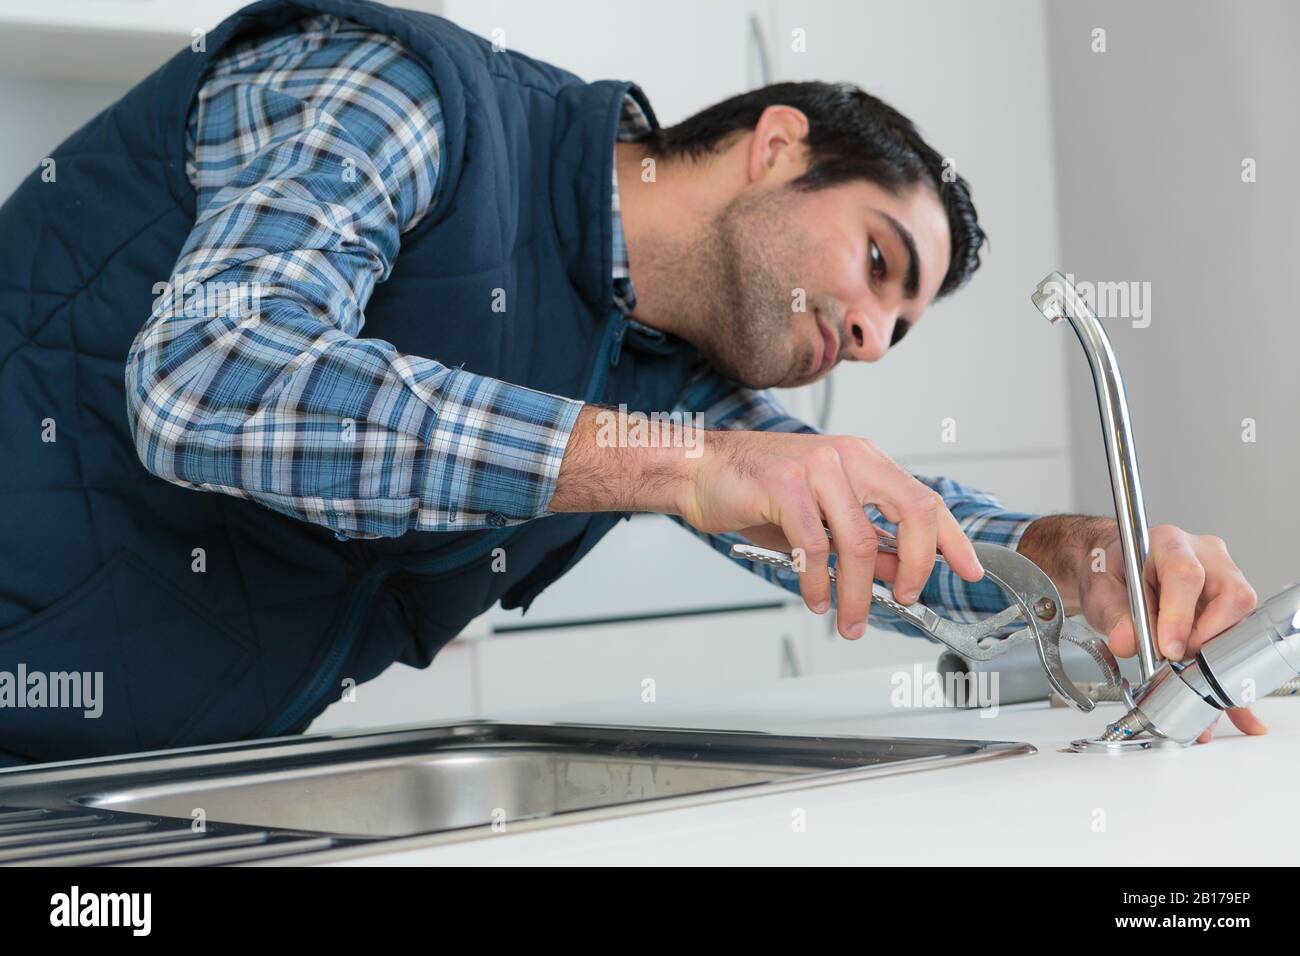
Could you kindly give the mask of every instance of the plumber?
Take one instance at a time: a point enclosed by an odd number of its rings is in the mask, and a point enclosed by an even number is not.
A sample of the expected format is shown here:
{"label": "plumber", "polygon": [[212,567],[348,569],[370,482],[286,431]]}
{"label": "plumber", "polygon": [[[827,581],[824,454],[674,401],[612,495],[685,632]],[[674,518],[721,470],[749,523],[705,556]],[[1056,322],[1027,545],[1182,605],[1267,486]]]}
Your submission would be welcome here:
{"label": "plumber", "polygon": [[[91,722],[76,709],[0,709],[0,763],[15,764],[299,733],[341,693],[399,661],[420,668],[487,607],[524,608],[629,513],[663,512],[725,554],[733,540],[803,552],[806,570],[789,576],[746,564],[799,594],[816,614],[835,608],[840,635],[863,635],[873,576],[892,583],[895,596],[961,615],[1000,610],[1005,598],[982,574],[971,540],[1015,547],[1051,575],[1066,602],[1126,656],[1135,651],[1115,522],[1102,517],[1021,513],[954,479],[911,476],[867,437],[824,434],[784,412],[769,389],[818,382],[841,363],[876,363],[978,268],[984,239],[967,185],[899,112],[851,85],[786,82],[738,95],[665,129],[638,85],[595,82],[492,44],[440,18],[357,0],[265,0],[203,35],[53,151],[0,210],[0,406],[0,528],[0,670],[103,672],[103,716]],[[1154,527],[1147,575],[1157,596],[1157,646],[1179,660],[1250,612],[1257,598],[1218,537]],[[633,447],[598,440],[596,414],[617,408],[671,413],[699,434]],[[873,524],[898,536],[899,556],[878,554]],[[1251,712],[1229,712],[1244,733],[1265,731]],[[834,593],[827,572],[829,548],[839,564]]]}

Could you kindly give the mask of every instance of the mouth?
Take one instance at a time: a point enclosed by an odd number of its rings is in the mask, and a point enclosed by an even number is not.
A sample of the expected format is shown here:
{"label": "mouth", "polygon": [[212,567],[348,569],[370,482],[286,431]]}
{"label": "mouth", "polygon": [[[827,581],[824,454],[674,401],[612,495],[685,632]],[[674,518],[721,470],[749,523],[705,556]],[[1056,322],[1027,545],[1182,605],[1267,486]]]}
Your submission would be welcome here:
{"label": "mouth", "polygon": [[830,371],[838,359],[840,340],[822,319],[819,311],[814,311],[814,320],[819,336],[819,346],[814,358],[812,370],[813,377],[819,377]]}

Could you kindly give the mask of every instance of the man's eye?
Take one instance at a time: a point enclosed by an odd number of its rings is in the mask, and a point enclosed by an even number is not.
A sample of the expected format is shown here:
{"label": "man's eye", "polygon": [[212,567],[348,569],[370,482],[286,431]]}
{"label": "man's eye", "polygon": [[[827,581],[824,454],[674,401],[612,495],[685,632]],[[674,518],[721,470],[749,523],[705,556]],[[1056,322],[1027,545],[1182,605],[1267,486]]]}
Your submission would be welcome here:
{"label": "man's eye", "polygon": [[874,241],[869,241],[870,270],[873,278],[880,280],[886,276],[887,270],[887,265],[881,251],[878,246]]}

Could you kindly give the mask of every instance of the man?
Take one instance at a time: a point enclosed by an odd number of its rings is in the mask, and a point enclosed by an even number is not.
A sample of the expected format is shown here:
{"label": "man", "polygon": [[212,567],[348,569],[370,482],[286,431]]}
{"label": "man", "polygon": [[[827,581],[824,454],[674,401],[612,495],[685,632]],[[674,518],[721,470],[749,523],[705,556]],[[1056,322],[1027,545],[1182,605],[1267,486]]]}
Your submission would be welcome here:
{"label": "man", "polygon": [[[267,0],[232,17],[70,138],[0,211],[0,237],[9,274],[2,304],[6,543],[0,553],[0,671],[102,680],[101,715],[38,703],[0,711],[0,760],[20,763],[301,732],[348,681],[365,682],[397,660],[422,667],[474,617],[495,603],[524,608],[630,511],[667,513],[724,552],[735,539],[804,552],[807,569],[795,577],[757,568],[823,614],[835,603],[840,634],[857,639],[866,627],[872,576],[893,582],[894,594],[969,616],[1001,608],[1001,595],[982,576],[969,537],[1016,547],[1051,574],[1072,612],[1080,608],[1121,655],[1134,652],[1114,522],[1102,518],[1021,514],[951,480],[912,477],[865,438],[823,435],[785,414],[765,389],[817,381],[841,361],[875,361],[977,269],[983,238],[965,181],[942,179],[940,157],[895,110],[851,86],[785,83],[736,97],[664,130],[637,86],[593,82],[490,44],[438,18],[353,0]],[[1218,539],[1154,528],[1149,575],[1157,594],[1160,650],[1179,659],[1250,611],[1256,597]],[[656,448],[603,440],[601,414],[621,409],[690,412]],[[899,557],[878,554],[873,523],[899,536]],[[1252,714],[1232,714],[1244,732],[1264,732]],[[840,582],[832,595],[826,564],[833,546]],[[1095,548],[1107,551],[1106,572],[1092,572]]]}

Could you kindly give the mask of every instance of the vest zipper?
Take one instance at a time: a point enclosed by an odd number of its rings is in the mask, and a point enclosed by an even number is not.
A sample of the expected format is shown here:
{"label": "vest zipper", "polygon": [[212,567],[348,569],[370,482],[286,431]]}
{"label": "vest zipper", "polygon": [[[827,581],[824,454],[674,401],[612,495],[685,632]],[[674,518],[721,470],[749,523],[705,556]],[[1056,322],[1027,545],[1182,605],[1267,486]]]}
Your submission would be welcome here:
{"label": "vest zipper", "polygon": [[388,568],[377,564],[363,574],[349,603],[338,635],[327,652],[324,661],[316,673],[298,693],[292,702],[268,727],[265,735],[274,737],[285,733],[296,724],[312,705],[316,703],[335,681],[355,642],[365,610],[370,607],[370,600],[386,576]]}
{"label": "vest zipper", "polygon": [[628,319],[616,308],[607,324],[593,374],[588,386],[584,400],[589,403],[596,403],[602,400],[610,368],[619,364]]}
{"label": "vest zipper", "polygon": [[424,561],[406,561],[390,559],[374,565],[362,575],[346,611],[339,631],[319,669],[266,732],[272,736],[287,732],[329,689],[335,683],[358,638],[372,599],[382,582],[395,570],[408,570],[422,575],[454,567],[489,553],[517,533],[521,525],[493,532],[452,553]]}

